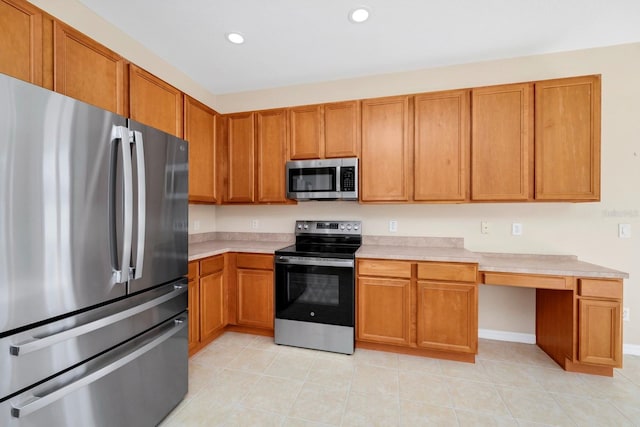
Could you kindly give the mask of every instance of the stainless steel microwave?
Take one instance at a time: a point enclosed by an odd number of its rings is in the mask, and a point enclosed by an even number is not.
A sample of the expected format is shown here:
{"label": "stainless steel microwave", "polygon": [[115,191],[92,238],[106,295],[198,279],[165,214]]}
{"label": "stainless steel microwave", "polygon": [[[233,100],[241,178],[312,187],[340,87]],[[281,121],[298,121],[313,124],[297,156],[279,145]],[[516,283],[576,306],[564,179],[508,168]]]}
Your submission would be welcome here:
{"label": "stainless steel microwave", "polygon": [[290,161],[286,163],[287,198],[298,200],[358,200],[358,158],[339,158],[333,159]]}

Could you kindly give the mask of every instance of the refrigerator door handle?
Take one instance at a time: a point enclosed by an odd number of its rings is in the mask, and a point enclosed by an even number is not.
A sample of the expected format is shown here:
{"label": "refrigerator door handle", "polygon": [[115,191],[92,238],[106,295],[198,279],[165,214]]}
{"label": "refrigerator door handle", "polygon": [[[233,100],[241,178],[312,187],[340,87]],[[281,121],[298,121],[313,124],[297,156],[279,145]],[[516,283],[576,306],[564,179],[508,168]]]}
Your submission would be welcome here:
{"label": "refrigerator door handle", "polygon": [[184,328],[187,324],[187,319],[184,317],[180,317],[173,320],[174,325],[170,329],[158,334],[156,338],[122,357],[107,365],[98,369],[79,379],[61,387],[42,396],[35,394],[27,396],[21,403],[15,404],[11,403],[11,415],[15,418],[21,418],[37,411],[63,398],[67,395],[102,378],[153,349],[167,340]]}
{"label": "refrigerator door handle", "polygon": [[173,290],[157,298],[131,308],[67,330],[19,344],[11,345],[9,351],[12,356],[22,356],[65,341],[111,325],[125,319],[136,315],[166,302],[187,291],[187,286],[179,284],[175,284]]}
{"label": "refrigerator door handle", "polygon": [[[113,266],[113,279],[115,283],[126,283],[129,279],[129,269],[131,254],[132,226],[133,201],[132,186],[132,167],[131,152],[129,140],[129,129],[123,126],[114,126],[113,130],[111,143],[114,144],[120,143],[123,162],[123,227],[121,260],[117,260],[117,252],[113,258],[117,264]],[[115,178],[117,163],[116,156],[112,155],[110,168],[111,166],[110,193],[109,198],[112,205],[110,209],[111,215],[111,242],[114,249],[117,241],[116,235],[115,200]]]}
{"label": "refrigerator door handle", "polygon": [[138,211],[137,238],[136,264],[130,278],[133,279],[139,279],[142,277],[145,252],[146,213],[146,176],[144,150],[143,137],[141,131],[131,131],[132,136],[131,141],[135,146],[136,154],[136,161],[138,186],[137,193],[138,197],[137,206]]}

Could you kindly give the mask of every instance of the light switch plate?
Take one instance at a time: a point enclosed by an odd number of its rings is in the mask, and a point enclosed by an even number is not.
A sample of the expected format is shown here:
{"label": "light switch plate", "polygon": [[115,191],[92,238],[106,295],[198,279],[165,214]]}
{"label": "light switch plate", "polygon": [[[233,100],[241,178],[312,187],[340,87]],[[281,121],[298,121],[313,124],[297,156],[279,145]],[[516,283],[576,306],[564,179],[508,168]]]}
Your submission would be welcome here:
{"label": "light switch plate", "polygon": [[489,232],[489,223],[486,221],[482,221],[481,224],[481,233],[484,234],[488,234]]}
{"label": "light switch plate", "polygon": [[631,224],[618,224],[618,237],[621,238],[631,238]]}
{"label": "light switch plate", "polygon": [[521,223],[512,223],[512,235],[517,236],[519,236],[523,234],[523,228]]}
{"label": "light switch plate", "polygon": [[398,221],[396,220],[390,220],[389,223],[389,232],[397,232],[398,230]]}

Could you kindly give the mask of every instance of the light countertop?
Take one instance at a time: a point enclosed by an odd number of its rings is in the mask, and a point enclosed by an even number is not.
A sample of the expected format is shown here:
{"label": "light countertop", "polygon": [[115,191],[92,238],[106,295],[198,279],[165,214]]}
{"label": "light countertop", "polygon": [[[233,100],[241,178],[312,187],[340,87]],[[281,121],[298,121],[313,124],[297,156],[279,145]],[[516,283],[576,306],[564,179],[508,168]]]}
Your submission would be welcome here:
{"label": "light countertop", "polygon": [[[597,278],[629,278],[628,273],[578,260],[577,256],[567,255],[518,254],[473,252],[463,248],[461,242],[452,240],[452,244],[446,241],[444,246],[423,245],[402,241],[402,245],[384,244],[391,240],[377,240],[368,238],[356,253],[356,258],[370,258],[396,260],[456,262],[479,263],[479,271],[588,277]],[[229,252],[259,253],[270,254],[291,244],[289,237],[278,235],[251,235],[249,239],[242,233],[220,233],[223,238],[201,241],[193,239],[189,246],[189,261],[192,261]],[[231,238],[236,234],[243,235],[242,239]],[[367,244],[372,241],[379,244]]]}
{"label": "light countertop", "polygon": [[214,240],[189,244],[189,261],[192,261],[229,252],[259,253],[272,254],[278,249],[284,248],[290,244],[282,241],[259,241],[237,240]]}

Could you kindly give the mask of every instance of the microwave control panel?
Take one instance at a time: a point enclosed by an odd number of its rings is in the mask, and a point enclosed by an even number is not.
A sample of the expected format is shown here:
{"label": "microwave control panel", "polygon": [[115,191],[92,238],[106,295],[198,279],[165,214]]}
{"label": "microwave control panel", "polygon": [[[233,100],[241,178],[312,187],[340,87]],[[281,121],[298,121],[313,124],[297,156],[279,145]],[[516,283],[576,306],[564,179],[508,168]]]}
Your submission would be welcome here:
{"label": "microwave control panel", "polygon": [[341,178],[340,176],[341,187],[341,191],[356,191],[355,185],[356,183],[355,170],[357,169],[353,166],[343,166],[340,170]]}

